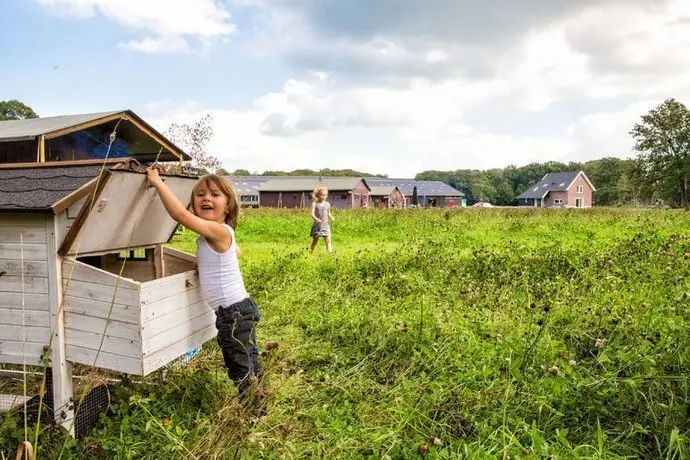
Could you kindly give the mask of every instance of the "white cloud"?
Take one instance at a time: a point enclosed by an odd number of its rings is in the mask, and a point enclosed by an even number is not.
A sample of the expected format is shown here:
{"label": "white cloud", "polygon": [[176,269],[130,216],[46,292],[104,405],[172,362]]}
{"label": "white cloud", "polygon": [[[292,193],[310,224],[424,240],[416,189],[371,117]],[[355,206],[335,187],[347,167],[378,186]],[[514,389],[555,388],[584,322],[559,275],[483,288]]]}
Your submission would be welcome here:
{"label": "white cloud", "polygon": [[120,43],[120,47],[142,52],[149,54],[166,53],[188,53],[192,51],[186,40],[180,37],[161,37],[159,38],[150,38],[139,41],[131,41],[127,43]]}
{"label": "white cloud", "polygon": [[426,53],[425,57],[427,62],[431,64],[441,62],[445,62],[449,60],[449,56],[445,51],[436,49],[435,50],[431,50]]}
{"label": "white cloud", "polygon": [[396,89],[340,87],[334,80],[320,80],[318,75],[313,81],[289,80],[281,91],[267,94],[255,100],[251,109],[243,111],[218,109],[205,110],[188,103],[185,108],[175,108],[166,103],[149,106],[152,112],[166,115],[152,118],[152,123],[161,130],[173,122],[192,122],[210,111],[214,119],[214,136],[208,150],[222,160],[227,169],[245,168],[251,171],[305,168],[351,168],[376,173],[410,177],[424,169],[443,169],[500,167],[512,162],[544,161],[566,157],[574,151],[573,141],[566,139],[507,135],[478,130],[463,122],[462,115],[489,95],[487,87],[480,84],[455,82],[435,83],[420,81],[407,88]]}
{"label": "white cloud", "polygon": [[[339,167],[406,176],[428,169],[485,168],[538,161],[591,159],[603,155],[629,156],[631,143],[628,131],[641,114],[667,97],[690,97],[690,61],[685,57],[690,43],[690,3],[686,0],[629,0],[531,1],[533,9],[510,0],[497,0],[489,4],[455,0],[436,0],[421,4],[418,0],[348,0],[233,0],[236,5],[250,5],[262,12],[245,29],[255,31],[250,50],[288,65],[294,72],[281,89],[267,90],[247,109],[201,106],[173,100],[147,108],[156,126],[163,129],[171,122],[193,121],[209,111],[214,115],[215,133],[210,149],[230,169],[243,168],[251,170]],[[190,36],[203,41],[226,37],[236,31],[227,10],[214,0],[160,0],[35,0],[42,3],[73,8],[72,13],[83,17],[97,13],[146,35],[120,45],[147,53],[193,51]]]}
{"label": "white cloud", "polygon": [[69,14],[81,19],[94,17],[98,12],[106,18],[135,31],[149,35],[140,40],[120,44],[119,46],[148,53],[167,52],[191,52],[189,38],[208,39],[225,37],[236,32],[236,27],[231,21],[230,13],[216,0],[34,0],[38,3],[52,7],[56,12]]}
{"label": "white cloud", "polygon": [[[451,47],[429,44],[417,49],[411,43],[377,34],[363,40],[338,36],[307,42],[303,39],[318,37],[302,30],[284,40],[284,45],[316,57],[307,67],[312,78],[291,78],[282,89],[258,97],[249,110],[211,110],[217,120],[212,152],[222,159],[228,169],[244,168],[250,170],[343,167],[407,177],[426,169],[491,168],[532,162],[589,160],[606,155],[630,157],[632,141],[628,132],[641,115],[667,97],[690,97],[690,63],[682,58],[690,40],[688,27],[674,11],[678,2],[665,7],[645,8],[634,5],[605,4],[592,6],[528,32],[505,53],[493,55],[494,71],[478,79],[448,70],[459,65],[455,55],[467,44]],[[527,124],[515,117],[519,129],[497,128],[489,114],[506,112],[533,120]],[[402,70],[413,63],[423,68],[448,65],[446,73],[425,76]],[[361,66],[369,66],[375,78],[361,78],[363,69],[336,65],[338,61],[354,56]],[[481,126],[472,121],[477,110],[489,116]],[[559,117],[559,124],[549,119],[551,115]],[[619,18],[612,28],[611,17]]]}

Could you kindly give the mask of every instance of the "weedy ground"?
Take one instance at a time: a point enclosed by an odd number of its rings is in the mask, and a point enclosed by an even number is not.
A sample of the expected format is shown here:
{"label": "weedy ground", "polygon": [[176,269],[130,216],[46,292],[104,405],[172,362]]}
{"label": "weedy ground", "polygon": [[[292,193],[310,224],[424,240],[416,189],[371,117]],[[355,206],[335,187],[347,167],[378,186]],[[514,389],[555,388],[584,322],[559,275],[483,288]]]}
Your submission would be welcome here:
{"label": "weedy ground", "polygon": [[[252,420],[237,407],[234,388],[223,372],[219,350],[212,341],[188,365],[173,368],[164,382],[153,375],[144,382],[113,386],[111,410],[99,427],[83,440],[71,441],[55,430],[40,435],[43,458],[301,458],[607,458],[688,458],[690,422],[690,216],[686,212],[612,209],[574,210],[495,209],[338,211],[332,228],[335,252],[328,255],[321,244],[314,255],[308,251],[310,225],[308,212],[265,210],[245,210],[237,230],[246,285],[262,309],[259,337],[264,362],[269,413],[264,420]],[[22,432],[14,418],[0,422],[0,450],[6,457]],[[193,252],[194,235],[183,231],[172,245]]]}

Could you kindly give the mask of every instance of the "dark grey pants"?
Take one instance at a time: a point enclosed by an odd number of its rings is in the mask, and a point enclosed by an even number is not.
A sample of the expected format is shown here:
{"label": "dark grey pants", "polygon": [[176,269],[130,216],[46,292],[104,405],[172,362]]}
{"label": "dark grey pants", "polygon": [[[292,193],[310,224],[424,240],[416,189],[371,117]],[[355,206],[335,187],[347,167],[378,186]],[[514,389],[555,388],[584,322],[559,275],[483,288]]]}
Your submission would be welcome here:
{"label": "dark grey pants", "polygon": [[260,314],[257,303],[251,297],[232,305],[218,308],[216,312],[216,327],[218,331],[217,340],[222,352],[228,375],[237,387],[241,398],[245,399],[251,389],[253,377],[261,378],[261,367],[256,337],[256,326],[260,319]]}

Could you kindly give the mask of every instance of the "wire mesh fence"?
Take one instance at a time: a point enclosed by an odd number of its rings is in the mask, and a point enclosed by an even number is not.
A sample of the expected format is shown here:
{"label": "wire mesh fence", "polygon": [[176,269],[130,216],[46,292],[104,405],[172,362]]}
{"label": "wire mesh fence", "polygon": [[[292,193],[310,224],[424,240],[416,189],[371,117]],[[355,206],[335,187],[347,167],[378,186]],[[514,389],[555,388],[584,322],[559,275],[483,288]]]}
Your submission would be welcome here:
{"label": "wire mesh fence", "polygon": [[[2,365],[0,369],[0,425],[8,418],[14,418],[19,422],[17,426],[34,426],[39,420],[39,412],[41,425],[48,426],[55,422],[55,409],[53,395],[52,369],[32,366],[23,371],[20,366]],[[67,423],[72,425],[77,438],[82,437],[98,424],[101,414],[107,411],[110,404],[110,386],[118,382],[108,376],[93,372],[75,374],[72,384],[75,396],[68,407],[58,408],[59,414]],[[74,419],[68,416],[70,410],[74,412]]]}
{"label": "wire mesh fence", "polygon": [[[33,426],[39,421],[39,413],[41,426],[48,426],[55,423],[55,411],[58,410],[58,418],[66,419],[68,426],[72,425],[76,439],[86,435],[98,425],[101,415],[106,413],[113,402],[111,395],[115,385],[124,384],[120,379],[120,375],[115,372],[101,370],[88,366],[75,365],[73,371],[73,398],[68,407],[54,408],[52,369],[39,366],[27,366],[25,373],[21,365],[0,364],[0,425],[9,418],[14,418],[17,422],[17,426],[24,426],[26,417],[26,425]],[[185,367],[202,350],[200,346],[192,349],[157,372],[158,376],[164,378],[168,371],[175,367]],[[73,411],[74,416],[71,422],[67,416],[69,411]]]}

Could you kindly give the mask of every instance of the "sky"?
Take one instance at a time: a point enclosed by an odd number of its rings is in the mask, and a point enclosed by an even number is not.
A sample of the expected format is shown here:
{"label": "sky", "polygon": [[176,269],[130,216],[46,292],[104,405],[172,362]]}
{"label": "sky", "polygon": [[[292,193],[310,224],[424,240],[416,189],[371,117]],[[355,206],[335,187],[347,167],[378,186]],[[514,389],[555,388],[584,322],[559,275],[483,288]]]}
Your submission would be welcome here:
{"label": "sky", "polygon": [[0,7],[0,99],[20,99],[42,116],[131,109],[162,132],[172,123],[190,123],[211,113],[214,133],[208,149],[231,171],[241,168],[250,171],[335,168],[347,168],[394,177],[411,177],[424,170],[484,169],[549,161],[585,161],[607,156],[632,157],[630,129],[649,110],[671,96],[690,106],[690,0],[486,0],[482,3],[475,0],[2,0]]}

